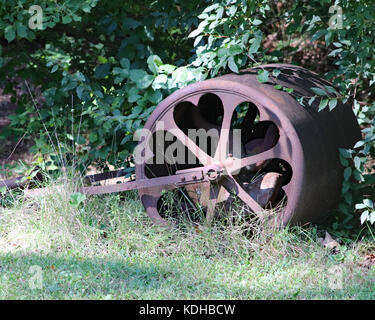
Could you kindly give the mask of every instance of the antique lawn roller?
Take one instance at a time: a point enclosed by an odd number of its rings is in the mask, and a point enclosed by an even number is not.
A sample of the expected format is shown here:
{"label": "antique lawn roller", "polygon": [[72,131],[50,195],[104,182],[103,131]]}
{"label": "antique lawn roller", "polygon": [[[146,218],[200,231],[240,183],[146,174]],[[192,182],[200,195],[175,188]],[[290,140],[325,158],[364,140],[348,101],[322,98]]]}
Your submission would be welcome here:
{"label": "antique lawn roller", "polygon": [[[318,112],[319,98],[310,106],[302,106],[295,98],[302,97],[307,99],[315,95],[311,88],[324,88],[332,85],[306,69],[291,65],[273,64],[247,70],[237,74],[231,74],[196,83],[176,91],[159,104],[146,123],[135,155],[136,181],[106,186],[93,186],[82,188],[86,194],[98,194],[137,189],[147,213],[155,223],[165,223],[164,191],[174,190],[174,197],[180,199],[181,208],[189,212],[200,205],[209,221],[217,214],[217,208],[229,208],[235,199],[241,199],[249,211],[255,213],[268,209],[279,208],[273,212],[280,224],[294,223],[320,223],[338,202],[343,178],[343,169],[339,161],[339,148],[351,148],[360,138],[360,130],[350,104],[338,104],[333,111],[325,110]],[[271,75],[274,68],[282,71],[276,78],[270,77],[268,83],[260,83],[257,79],[258,68],[267,69]],[[109,176],[97,176],[90,179],[93,183]],[[292,88],[287,93],[279,88]]]}

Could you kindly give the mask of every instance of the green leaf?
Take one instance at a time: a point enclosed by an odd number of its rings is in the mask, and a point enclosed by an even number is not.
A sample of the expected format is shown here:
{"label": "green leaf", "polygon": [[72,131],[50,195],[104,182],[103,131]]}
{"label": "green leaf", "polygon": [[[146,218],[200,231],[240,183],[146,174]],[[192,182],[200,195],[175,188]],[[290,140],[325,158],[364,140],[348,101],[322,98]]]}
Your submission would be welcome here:
{"label": "green leaf", "polygon": [[366,142],[362,140],[360,141],[359,141],[355,144],[353,148],[358,148],[362,147],[365,143]]}
{"label": "green leaf", "polygon": [[330,99],[329,102],[329,110],[332,111],[336,106],[338,101],[337,98],[333,98],[335,99]]}
{"label": "green leaf", "polygon": [[327,92],[324,90],[320,88],[316,87],[312,87],[311,90],[316,94],[320,96],[327,96]]}
{"label": "green leaf", "polygon": [[86,143],[86,140],[82,135],[78,135],[77,140],[76,138],[76,143],[82,145]]}
{"label": "green leaf", "polygon": [[342,193],[345,194],[350,188],[350,183],[348,181],[344,181],[342,188]]}
{"label": "green leaf", "polygon": [[53,73],[57,71],[59,66],[58,65],[54,65],[51,70],[51,73]]}
{"label": "green leaf", "polygon": [[232,45],[234,46],[230,46],[228,49],[229,54],[232,56],[240,54],[243,52],[242,48],[238,45]]}
{"label": "green leaf", "polygon": [[357,170],[355,170],[353,174],[354,177],[357,181],[362,182],[364,181],[364,178],[362,174]]}
{"label": "green leaf", "polygon": [[342,166],[347,167],[349,164],[348,160],[346,159],[341,155],[340,156],[340,162]]}
{"label": "green leaf", "polygon": [[131,135],[126,135],[128,136],[125,136],[122,140],[120,144],[123,145],[126,143],[131,140]]}
{"label": "green leaf", "polygon": [[84,96],[83,94],[85,90],[85,87],[82,85],[78,86],[76,89],[77,95],[79,98],[79,99],[83,100],[83,96]]}
{"label": "green leaf", "polygon": [[253,54],[257,52],[258,52],[258,50],[260,46],[262,39],[261,37],[257,37],[257,39],[256,37],[250,47],[249,52],[249,54]]}
{"label": "green leaf", "polygon": [[62,22],[63,24],[67,24],[71,22],[72,22],[72,18],[69,16],[65,16],[62,18]]}
{"label": "green leaf", "polygon": [[163,74],[159,74],[154,80],[152,84],[152,88],[155,90],[161,89],[161,88],[165,87],[166,82],[167,84],[168,79],[167,75]]}
{"label": "green leaf", "polygon": [[76,79],[81,82],[85,82],[86,80],[85,76],[79,71],[77,71],[74,75],[75,79]]}
{"label": "green leaf", "polygon": [[144,89],[150,86],[152,83],[154,79],[155,78],[151,75],[150,75],[145,71],[141,69],[135,69],[130,71],[130,80],[132,80],[136,84],[139,89]]}
{"label": "green leaf", "polygon": [[125,58],[123,58],[120,60],[120,64],[123,69],[129,70],[130,66],[130,62],[129,59]]}
{"label": "green leaf", "polygon": [[199,44],[203,37],[203,35],[199,35],[194,41],[193,47],[194,46],[195,47]]}
{"label": "green leaf", "polygon": [[133,103],[137,101],[137,100],[141,98],[141,96],[137,94],[131,94],[130,96],[129,94],[128,101],[129,103]]}
{"label": "green leaf", "polygon": [[187,68],[185,67],[178,67],[172,74],[172,79],[177,83],[183,83],[187,80],[188,76]]}
{"label": "green leaf", "polygon": [[344,194],[344,199],[348,205],[352,205],[353,201],[352,194],[349,192],[348,192]]}
{"label": "green leaf", "polygon": [[344,158],[351,159],[352,157],[352,153],[347,149],[339,148],[340,155],[344,157]]}
{"label": "green leaf", "polygon": [[290,94],[294,92],[294,89],[292,88],[283,87],[283,91],[284,91]]}
{"label": "green leaf", "polygon": [[98,58],[97,58],[100,64],[104,64],[108,62],[108,59],[106,57],[99,55]]}
{"label": "green leaf", "polygon": [[91,88],[88,86],[81,85],[76,88],[76,89],[78,97],[83,101],[87,101],[90,100],[90,92]]}
{"label": "green leaf", "polygon": [[355,157],[354,158],[354,164],[357,170],[360,171],[361,171],[361,159],[357,156]]}
{"label": "green leaf", "polygon": [[277,69],[273,69],[272,72],[273,77],[277,78],[280,74],[281,72],[281,70]]}
{"label": "green leaf", "polygon": [[228,66],[230,69],[232,71],[236,73],[239,73],[239,70],[234,60],[234,57],[232,56],[230,56],[228,60]]}
{"label": "green leaf", "polygon": [[202,33],[203,29],[198,28],[198,29],[193,30],[188,36],[188,38],[194,38]]}
{"label": "green leaf", "polygon": [[134,70],[130,70],[130,80],[131,80],[135,83],[142,79],[148,75],[147,72],[141,69],[132,69]]}
{"label": "green leaf", "polygon": [[224,7],[219,7],[217,11],[216,18],[216,20],[218,20],[222,19],[224,11]]}
{"label": "green leaf", "polygon": [[259,82],[263,83],[267,83],[269,79],[269,72],[266,70],[262,70],[264,69],[258,71],[258,73],[257,78]]}
{"label": "green leaf", "polygon": [[328,104],[328,101],[330,100],[326,99],[321,99],[321,102],[320,102],[318,111],[322,111]]}
{"label": "green leaf", "polygon": [[8,190],[8,188],[4,186],[5,187],[0,187],[0,194],[5,195]]}
{"label": "green leaf", "polygon": [[83,4],[82,10],[87,13],[90,13],[91,12],[91,8],[89,4]]}
{"label": "green leaf", "polygon": [[237,7],[236,5],[232,5],[231,7],[230,5],[228,12],[230,16],[234,16],[237,11]]}
{"label": "green leaf", "polygon": [[95,72],[95,77],[98,79],[102,79],[106,77],[110,72],[111,68],[111,64],[109,63],[105,63],[107,64],[100,64],[96,67]]}
{"label": "green leaf", "polygon": [[227,57],[229,54],[229,49],[227,48],[220,48],[217,53],[217,56],[220,58]]}
{"label": "green leaf", "polygon": [[373,211],[372,213],[371,211],[370,218],[370,223],[373,224],[375,223],[375,211]]}
{"label": "green leaf", "polygon": [[132,113],[131,114],[133,119],[135,119],[142,111],[144,109],[140,106],[138,105],[132,109]]}
{"label": "green leaf", "polygon": [[327,33],[327,30],[320,30],[318,31],[312,36],[311,41],[313,41],[317,40],[321,37]]}
{"label": "green leaf", "polygon": [[90,132],[89,139],[90,143],[94,143],[98,140],[98,136],[96,132],[92,132],[91,134]]}
{"label": "green leaf", "polygon": [[152,95],[151,93],[148,97],[149,101],[150,101],[154,104],[158,104],[162,99],[162,94],[160,90],[155,90],[157,91],[152,91]]}
{"label": "green leaf", "polygon": [[373,207],[373,201],[369,199],[364,199],[363,202],[365,206],[372,209]]}
{"label": "green leaf", "polygon": [[121,68],[117,67],[116,66],[113,70],[113,74],[119,76],[115,77],[114,83],[116,84],[120,83],[124,81],[124,79],[128,78],[129,74],[129,71],[126,69]]}
{"label": "green leaf", "polygon": [[219,5],[220,4],[216,3],[214,4],[213,4],[204,9],[203,13],[207,13],[212,11],[219,7]]}
{"label": "green leaf", "polygon": [[77,192],[72,194],[71,194],[69,202],[72,207],[78,208],[82,202],[83,203],[86,199],[86,195],[83,194],[79,192]]}
{"label": "green leaf", "polygon": [[253,26],[254,25],[257,26],[263,23],[262,22],[262,21],[256,18],[252,21]]}
{"label": "green leaf", "polygon": [[325,85],[324,88],[325,86],[325,88],[329,93],[337,95],[338,94],[335,88],[334,87]]}
{"label": "green leaf", "polygon": [[362,203],[357,204],[355,205],[355,209],[360,210],[367,208],[365,207],[367,206]]}
{"label": "green leaf", "polygon": [[176,68],[176,66],[168,64],[164,64],[159,67],[159,71],[160,73],[171,74]]}
{"label": "green leaf", "polygon": [[352,169],[349,167],[347,167],[344,171],[344,178],[345,180],[349,180],[350,177],[352,173]]}
{"label": "green leaf", "polygon": [[365,211],[361,214],[361,224],[364,224],[367,220],[369,215],[369,211],[367,210]]}
{"label": "green leaf", "polygon": [[13,41],[15,39],[16,35],[15,31],[13,27],[14,26],[7,26],[4,31],[6,40],[9,42]]}
{"label": "green leaf", "polygon": [[20,38],[26,38],[27,34],[27,30],[26,26],[25,26],[21,23],[17,23],[16,25],[17,33]]}
{"label": "green leaf", "polygon": [[155,55],[153,55],[148,57],[147,62],[149,70],[154,74],[156,74],[158,73],[158,69],[163,63],[159,56]]}
{"label": "green leaf", "polygon": [[314,96],[310,98],[308,102],[309,106],[311,106],[314,101],[315,101],[316,97],[317,96]]}

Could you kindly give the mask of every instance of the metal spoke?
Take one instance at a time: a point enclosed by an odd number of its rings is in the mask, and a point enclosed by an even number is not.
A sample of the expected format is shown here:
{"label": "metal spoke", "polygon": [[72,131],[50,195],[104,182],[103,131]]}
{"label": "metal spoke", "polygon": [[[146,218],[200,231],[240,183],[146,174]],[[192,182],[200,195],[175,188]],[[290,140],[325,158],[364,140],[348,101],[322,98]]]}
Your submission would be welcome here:
{"label": "metal spoke", "polygon": [[240,169],[244,167],[253,166],[255,167],[257,163],[263,162],[263,161],[275,158],[280,158],[281,152],[280,147],[281,146],[277,145],[271,149],[252,156],[247,157],[239,159],[233,158],[232,163],[227,166],[227,171],[228,169],[229,173],[234,174],[238,173]]}
{"label": "metal spoke", "polygon": [[291,156],[283,146],[287,145],[286,138],[282,135],[281,135],[278,142],[275,146],[270,149],[264,151],[250,156],[239,159],[237,158],[233,158],[227,167],[227,170],[232,174],[237,174],[242,167],[252,166],[256,167],[258,163],[268,160],[277,158],[289,162],[291,161]]}
{"label": "metal spoke", "polygon": [[217,183],[211,183],[208,191],[209,197],[207,200],[206,219],[206,220],[209,224],[214,219],[216,206],[219,203],[226,200],[228,197],[228,195],[224,187]]}
{"label": "metal spoke", "polygon": [[221,99],[224,106],[224,114],[221,128],[220,132],[220,136],[219,140],[215,154],[214,159],[218,161],[225,159],[228,155],[228,150],[230,134],[231,124],[233,114],[236,108],[240,103],[244,102],[244,97],[236,96],[229,94],[222,93],[218,95]]}
{"label": "metal spoke", "polygon": [[150,188],[144,190],[144,194],[141,196],[141,200],[144,206],[147,213],[154,223],[162,225],[168,225],[167,221],[162,218],[159,214],[158,209],[158,202],[161,197],[161,192],[165,189],[163,188]]}
{"label": "metal spoke", "polygon": [[205,165],[209,163],[212,158],[194,142],[180,129],[178,127],[175,121],[173,116],[173,112],[169,112],[163,117],[162,121],[164,121],[163,125],[165,131],[167,131],[176,137],[182,144],[188,148],[193,155],[197,157],[201,164]]}
{"label": "metal spoke", "polygon": [[251,210],[255,213],[259,213],[263,211],[263,208],[258,204],[256,200],[251,197],[236,180],[231,174],[229,174],[230,180],[228,179],[224,180],[223,184],[226,189],[230,192],[230,191],[234,191],[237,196],[250,207]]}
{"label": "metal spoke", "polygon": [[254,122],[258,114],[258,110],[257,109],[252,107],[249,103],[249,107],[243,120],[240,127],[241,131],[241,138],[242,142],[245,142],[249,140],[251,136],[252,131],[254,127]]}

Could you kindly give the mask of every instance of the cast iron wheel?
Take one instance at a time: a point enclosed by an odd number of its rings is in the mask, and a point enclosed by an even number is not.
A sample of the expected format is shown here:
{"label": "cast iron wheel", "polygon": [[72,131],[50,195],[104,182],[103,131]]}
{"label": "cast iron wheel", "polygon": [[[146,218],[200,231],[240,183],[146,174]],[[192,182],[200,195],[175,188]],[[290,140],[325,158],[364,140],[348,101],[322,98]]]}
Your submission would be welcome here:
{"label": "cast iron wheel", "polygon": [[[349,104],[343,105],[339,103],[333,111],[324,110],[318,113],[319,98],[309,107],[304,107],[295,100],[299,96],[310,97],[314,95],[312,88],[332,85],[310,71],[296,66],[275,64],[252,69],[193,84],[177,91],[161,102],[143,127],[151,132],[140,144],[142,148],[137,149],[143,162],[136,164],[136,179],[150,179],[163,176],[175,175],[177,171],[215,164],[219,170],[212,172],[212,181],[187,185],[175,194],[182,200],[181,207],[188,211],[198,203],[204,208],[208,221],[214,218],[218,204],[226,206],[233,201],[233,193],[246,204],[250,212],[258,213],[268,209],[279,208],[276,213],[279,224],[320,223],[338,202],[343,177],[338,148],[349,148],[360,139],[359,127]],[[156,223],[165,223],[163,199],[163,192],[172,188],[164,186],[139,190],[140,198],[150,218]],[[259,68],[267,69],[271,75],[275,67],[281,71],[277,79],[271,78],[268,83],[260,84],[256,77]],[[193,129],[206,131],[207,143],[192,140],[189,132]],[[175,154],[178,144],[184,145],[185,157]],[[291,94],[275,88],[276,84],[293,89]],[[159,159],[169,160],[167,164]],[[238,139],[242,142],[236,145]]]}

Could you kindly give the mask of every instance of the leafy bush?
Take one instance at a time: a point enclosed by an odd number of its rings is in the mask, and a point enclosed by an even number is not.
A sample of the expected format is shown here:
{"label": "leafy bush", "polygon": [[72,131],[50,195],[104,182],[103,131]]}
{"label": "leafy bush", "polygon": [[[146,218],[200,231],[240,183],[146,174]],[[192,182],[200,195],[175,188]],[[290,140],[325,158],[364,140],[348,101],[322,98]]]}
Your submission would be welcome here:
{"label": "leafy bush", "polygon": [[361,210],[361,222],[370,221],[372,225],[375,221],[375,213],[372,201],[368,198],[374,198],[374,192],[375,178],[373,174],[373,164],[367,161],[375,157],[375,121],[374,117],[375,109],[374,96],[372,87],[375,82],[375,8],[372,1],[352,1],[344,0],[335,2],[336,7],[332,7],[331,11],[342,16],[342,29],[326,28],[332,16],[327,9],[331,5],[331,1],[320,1],[316,0],[307,2],[301,1],[294,6],[289,19],[290,23],[288,27],[290,33],[300,32],[301,34],[308,33],[314,41],[323,38],[326,46],[329,50],[328,56],[333,59],[332,64],[336,67],[325,75],[330,79],[340,91],[341,98],[353,103],[355,113],[362,128],[363,140],[357,142],[352,150],[340,150],[340,161],[345,168],[342,195],[343,199],[339,208],[345,216],[343,225],[351,226],[347,223],[352,220],[354,209]]}
{"label": "leafy bush", "polygon": [[[15,89],[11,84],[13,80],[26,79],[29,87],[41,92],[41,98],[37,101],[44,106],[33,104],[32,93],[26,87],[17,99],[17,114],[11,117],[11,127],[2,133],[2,139],[12,135],[17,138],[26,133],[35,140],[34,152],[45,154],[55,154],[56,162],[60,161],[56,154],[76,154],[83,167],[95,161],[98,166],[107,162],[121,166],[123,161],[129,156],[134,147],[132,135],[144,122],[159,102],[173,90],[203,77],[202,68],[187,68],[188,50],[183,36],[198,21],[195,17],[199,6],[205,4],[198,1],[192,1],[181,6],[178,2],[158,1],[149,6],[147,1],[135,4],[130,2],[125,5],[122,1],[65,1],[61,4],[44,0],[41,5],[44,13],[43,30],[32,30],[27,27],[30,16],[27,8],[31,5],[31,1],[9,1],[1,5],[1,24],[6,41],[2,40],[1,80],[8,80],[5,92],[15,93]],[[13,10],[22,4],[24,10]],[[180,11],[189,12],[181,18]],[[161,59],[173,64],[164,64]]]}

